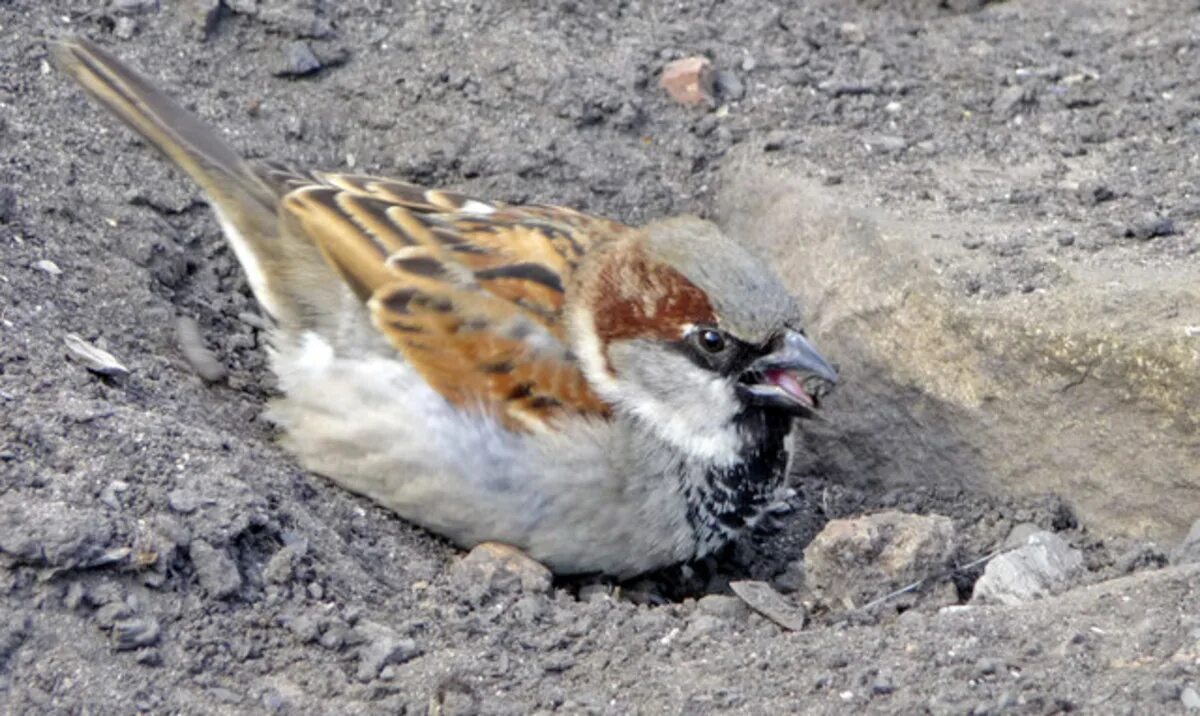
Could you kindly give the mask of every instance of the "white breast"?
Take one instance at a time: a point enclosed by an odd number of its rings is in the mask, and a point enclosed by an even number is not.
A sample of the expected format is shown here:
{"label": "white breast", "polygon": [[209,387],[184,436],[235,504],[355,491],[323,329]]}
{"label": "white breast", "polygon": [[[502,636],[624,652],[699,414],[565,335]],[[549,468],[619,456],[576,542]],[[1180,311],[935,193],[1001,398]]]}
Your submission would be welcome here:
{"label": "white breast", "polygon": [[642,459],[629,459],[610,423],[582,418],[568,422],[549,434],[529,435],[510,433],[480,411],[458,409],[432,390],[410,366],[393,354],[345,356],[313,332],[297,340],[277,336],[271,359],[285,397],[272,402],[268,417],[286,430],[285,445],[298,456],[305,467],[370,498],[410,520],[467,547],[489,540],[516,545],[559,572],[602,571],[626,576],[692,557],[695,537],[686,520],[686,505],[679,489]]}

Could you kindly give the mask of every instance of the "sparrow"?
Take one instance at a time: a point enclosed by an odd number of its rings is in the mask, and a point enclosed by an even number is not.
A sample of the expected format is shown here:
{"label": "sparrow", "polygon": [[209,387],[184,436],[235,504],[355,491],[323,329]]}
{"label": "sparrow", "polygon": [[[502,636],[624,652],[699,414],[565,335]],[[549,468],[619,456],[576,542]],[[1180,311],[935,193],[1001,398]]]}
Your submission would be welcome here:
{"label": "sparrow", "polygon": [[267,417],[282,428],[282,441],[303,466],[466,548],[490,542],[519,550],[560,574],[601,573],[620,579],[707,556],[764,520],[783,485],[790,460],[789,437],[796,419],[812,418],[839,376],[806,338],[799,305],[769,265],[707,220],[682,215],[635,227],[558,206],[506,204],[379,177],[291,170],[280,164],[247,162],[212,130],[129,67],[87,39],[74,37],[51,46],[56,65],[199,184],[271,325],[267,343],[281,395],[268,404]]}

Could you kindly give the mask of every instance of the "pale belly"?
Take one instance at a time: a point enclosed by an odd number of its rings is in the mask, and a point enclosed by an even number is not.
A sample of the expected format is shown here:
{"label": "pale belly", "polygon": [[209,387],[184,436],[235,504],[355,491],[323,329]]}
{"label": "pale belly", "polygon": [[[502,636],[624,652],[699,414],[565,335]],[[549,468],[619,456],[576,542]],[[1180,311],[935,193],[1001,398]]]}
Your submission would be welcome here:
{"label": "pale belly", "polygon": [[428,386],[412,368],[398,358],[386,355],[338,356],[328,343],[310,333],[296,342],[282,341],[271,358],[285,396],[273,402],[267,416],[287,431],[283,442],[305,467],[370,498],[407,519],[468,548],[485,540],[513,544],[559,573],[604,572],[624,577],[691,558],[697,549],[682,493],[653,469],[629,469],[638,462],[618,453],[611,424],[589,419],[574,420],[547,434],[516,434],[479,413],[454,407]]}

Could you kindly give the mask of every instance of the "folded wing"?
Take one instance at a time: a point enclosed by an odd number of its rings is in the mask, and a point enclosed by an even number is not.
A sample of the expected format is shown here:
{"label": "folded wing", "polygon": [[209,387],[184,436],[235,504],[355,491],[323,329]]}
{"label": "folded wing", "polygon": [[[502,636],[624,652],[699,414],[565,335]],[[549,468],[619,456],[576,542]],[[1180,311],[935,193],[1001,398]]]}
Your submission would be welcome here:
{"label": "folded wing", "polygon": [[375,325],[436,390],[456,405],[494,413],[509,429],[537,431],[558,417],[571,414],[606,416],[609,408],[589,388],[568,346],[562,316],[566,288],[576,265],[589,248],[622,228],[616,223],[559,207],[502,205],[385,179],[343,175],[317,174],[312,181],[290,176],[282,207],[289,220],[312,239],[328,262],[370,309]]}

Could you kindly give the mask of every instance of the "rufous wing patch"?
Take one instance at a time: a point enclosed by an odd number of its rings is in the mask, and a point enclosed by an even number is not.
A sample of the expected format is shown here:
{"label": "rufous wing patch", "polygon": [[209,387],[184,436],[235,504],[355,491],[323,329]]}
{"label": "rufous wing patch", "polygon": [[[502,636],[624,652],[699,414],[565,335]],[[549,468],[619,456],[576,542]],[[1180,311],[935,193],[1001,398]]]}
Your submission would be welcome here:
{"label": "rufous wing patch", "polygon": [[484,202],[457,194],[371,177],[319,174],[308,185],[287,177],[293,189],[281,204],[357,295],[367,303],[377,327],[436,391],[454,404],[494,413],[511,430],[537,430],[558,417],[570,414],[607,416],[610,408],[591,391],[567,345],[562,313],[567,285],[578,261],[595,242],[606,241],[621,228],[619,224],[565,209],[544,206],[516,207]]}

